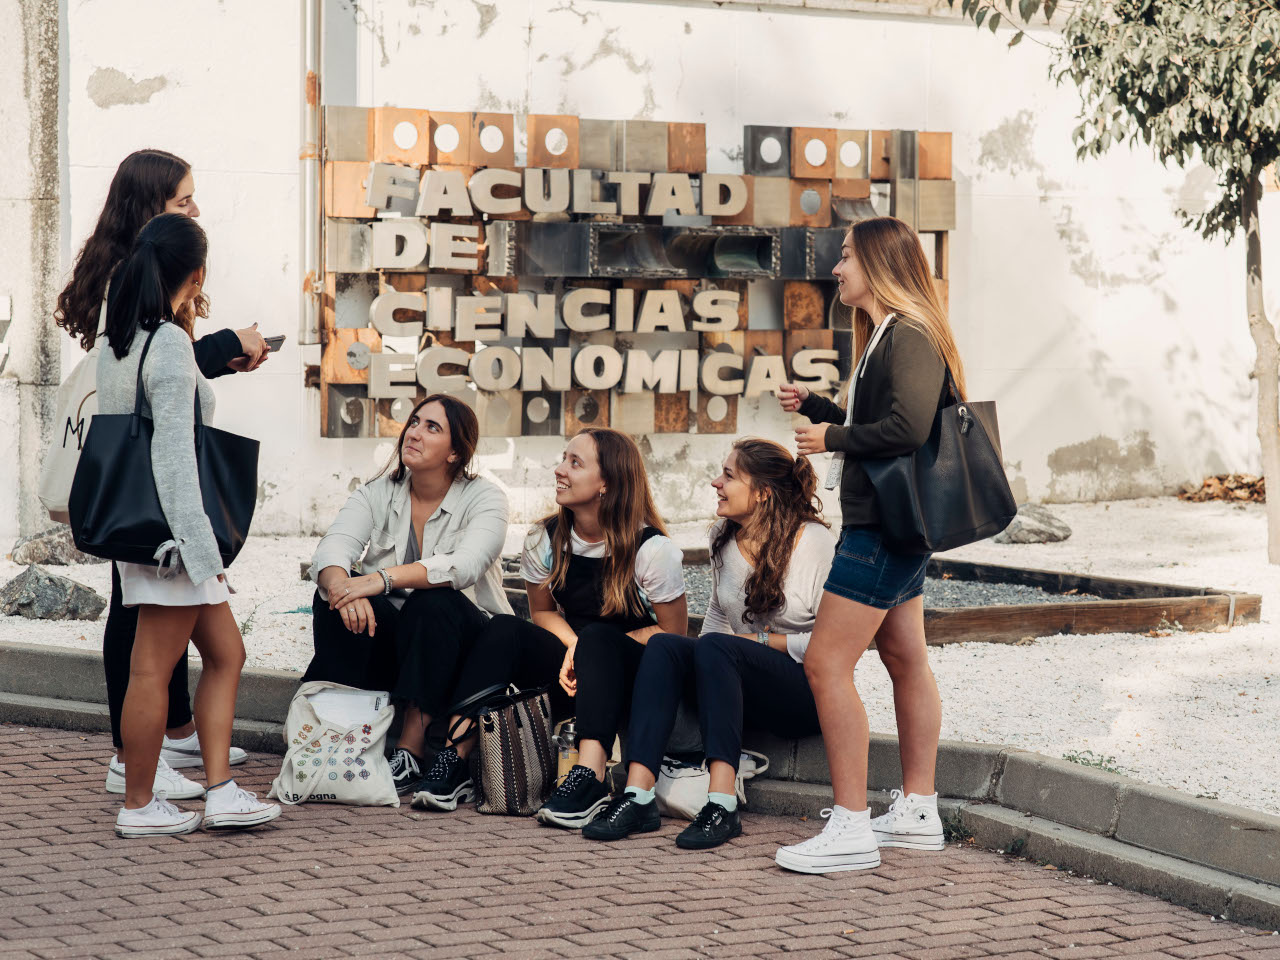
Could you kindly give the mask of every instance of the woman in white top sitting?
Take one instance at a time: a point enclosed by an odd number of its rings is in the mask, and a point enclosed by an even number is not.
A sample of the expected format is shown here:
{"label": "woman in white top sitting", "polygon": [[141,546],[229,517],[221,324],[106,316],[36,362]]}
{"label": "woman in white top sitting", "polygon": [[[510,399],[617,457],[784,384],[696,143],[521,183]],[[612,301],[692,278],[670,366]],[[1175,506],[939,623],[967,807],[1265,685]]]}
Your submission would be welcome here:
{"label": "woman in white top sitting", "polygon": [[835,549],[835,539],[821,515],[815,472],[806,458],[795,458],[778,443],[746,437],[735,443],[713,485],[718,495],[717,521],[711,529],[712,595],[699,639],[664,633],[650,638],[639,668],[632,697],[628,742],[628,788],[582,831],[588,839],[611,840],[660,827],[654,792],[656,778],[682,695],[692,678],[710,779],[709,800],[692,824],[676,838],[680,848],[711,848],[741,834],[735,787],[744,723],[780,737],[797,738],[817,734],[821,727],[802,663]]}
{"label": "woman in white top sitting", "polygon": [[[521,563],[533,622],[513,617],[495,617],[468,657],[455,691],[455,703],[462,704],[494,687],[513,683],[521,689],[550,685],[553,719],[577,715],[580,760],[536,814],[542,823],[578,829],[608,803],[609,791],[602,781],[607,757],[625,713],[635,671],[646,641],[653,633],[688,629],[681,551],[667,538],[651,494],[642,457],[632,438],[616,430],[592,428],[581,431],[569,442],[555,474],[557,511],[530,528]],[[460,735],[438,755],[413,800],[413,806],[448,812],[475,793],[465,760],[475,741]]]}
{"label": "woman in white top sitting", "polygon": [[[454,681],[475,637],[487,626],[489,615],[512,613],[502,588],[500,557],[508,525],[508,500],[498,485],[475,476],[470,467],[479,433],[475,412],[455,397],[437,393],[422,400],[408,418],[393,456],[382,474],[354,491],[317,548],[310,572],[318,587],[313,604],[314,657],[302,680],[325,680],[368,689],[387,689],[402,710],[402,731],[390,763],[398,792],[409,793],[421,778],[427,724],[451,706]],[[360,576],[352,568],[363,554]]]}

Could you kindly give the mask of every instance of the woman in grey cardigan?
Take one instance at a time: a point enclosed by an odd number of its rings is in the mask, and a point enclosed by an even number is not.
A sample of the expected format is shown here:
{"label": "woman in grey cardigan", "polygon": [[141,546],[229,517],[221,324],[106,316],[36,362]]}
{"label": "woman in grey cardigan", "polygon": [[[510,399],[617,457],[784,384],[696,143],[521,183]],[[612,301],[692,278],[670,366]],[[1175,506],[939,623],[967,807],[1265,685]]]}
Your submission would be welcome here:
{"label": "woman in grey cardigan", "polygon": [[[238,683],[245,656],[242,638],[227,603],[229,592],[220,555],[201,496],[194,441],[195,404],[198,400],[204,422],[212,420],[215,395],[196,364],[191,338],[173,319],[199,293],[205,276],[206,237],[194,220],[181,214],[161,214],[141,229],[131,252],[112,276],[105,329],[110,349],[102,351],[98,363],[99,413],[132,413],[139,379],[143,390],[143,415],[153,420],[152,470],[159,501],[173,537],[155,552],[159,567],[117,562],[124,605],[139,607],[138,623],[122,717],[122,735],[130,761],[126,770],[125,800],[116,820],[116,833],[126,837],[189,833],[202,823],[201,813],[181,811],[152,790],[166,718],[169,678],[190,637],[202,656],[203,668],[195,699],[195,717],[208,783],[203,821],[206,827],[246,827],[277,818],[281,809],[239,788],[229,773],[228,756]],[[149,339],[150,345],[139,377],[139,363]]]}

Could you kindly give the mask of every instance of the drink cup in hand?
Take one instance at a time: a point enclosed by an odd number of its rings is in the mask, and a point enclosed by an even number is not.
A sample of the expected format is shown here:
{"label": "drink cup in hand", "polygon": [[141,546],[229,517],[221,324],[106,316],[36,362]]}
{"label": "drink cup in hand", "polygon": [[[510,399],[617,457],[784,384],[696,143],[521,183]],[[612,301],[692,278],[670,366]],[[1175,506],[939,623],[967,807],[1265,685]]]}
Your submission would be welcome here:
{"label": "drink cup in hand", "polygon": [[790,413],[795,413],[810,394],[808,388],[801,384],[791,383],[786,383],[779,386],[777,395],[783,410]]}

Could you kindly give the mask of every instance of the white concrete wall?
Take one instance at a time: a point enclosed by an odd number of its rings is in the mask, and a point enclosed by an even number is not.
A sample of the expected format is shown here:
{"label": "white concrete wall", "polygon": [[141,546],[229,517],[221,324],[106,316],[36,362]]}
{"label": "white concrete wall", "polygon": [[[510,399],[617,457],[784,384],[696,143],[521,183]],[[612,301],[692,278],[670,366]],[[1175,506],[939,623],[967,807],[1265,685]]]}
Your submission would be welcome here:
{"label": "white concrete wall", "polygon": [[[1006,459],[1019,496],[1055,500],[1124,497],[1166,491],[1211,472],[1258,470],[1243,287],[1243,248],[1205,242],[1177,221],[1175,203],[1194,203],[1212,182],[1204,168],[1165,171],[1142,149],[1077,163],[1070,137],[1077,102],[1074,88],[1051,83],[1045,53],[1029,41],[1009,53],[988,32],[940,19],[606,0],[523,0],[508,2],[381,0],[331,0],[327,102],[702,121],[707,124],[711,170],[738,171],[743,123],[953,130],[960,224],[952,236],[951,306],[973,396],[999,401]],[[182,42],[166,40],[158,25],[172,22],[173,6],[158,0],[72,2],[69,11],[70,234],[74,252],[93,225],[115,164],[132,149],[151,144],[175,151],[192,162],[210,248],[212,325],[253,323],[291,339],[261,372],[219,381],[219,424],[262,438],[260,532],[295,533],[324,528],[352,485],[382,463],[387,441],[319,439],[317,392],[304,390],[296,334],[300,293],[298,152],[301,87],[299,3],[189,0],[182,5]],[[658,435],[646,441],[656,494],[669,520],[696,519],[710,514],[709,481],[730,438]],[[482,444],[483,466],[509,487],[516,517],[527,520],[546,507],[549,472],[561,442],[492,440]],[[789,439],[789,421],[769,401],[739,407],[739,431]],[[1267,201],[1264,242],[1280,224],[1273,197]],[[1280,245],[1265,246],[1273,273]],[[68,341],[64,369],[76,355]]]}

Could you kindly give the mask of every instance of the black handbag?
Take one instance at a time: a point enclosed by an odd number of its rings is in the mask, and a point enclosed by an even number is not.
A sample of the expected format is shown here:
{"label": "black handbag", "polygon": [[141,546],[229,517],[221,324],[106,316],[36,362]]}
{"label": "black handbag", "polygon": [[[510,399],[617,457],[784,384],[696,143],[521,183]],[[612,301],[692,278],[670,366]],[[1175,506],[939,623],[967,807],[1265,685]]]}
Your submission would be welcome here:
{"label": "black handbag", "polygon": [[[80,551],[105,559],[159,566],[155,555],[159,547],[173,537],[159,500],[152,470],[153,420],[142,416],[143,392],[142,373],[154,330],[148,337],[139,360],[135,405],[133,414],[96,414],[90,423],[69,496],[69,515],[75,544]],[[203,425],[198,389],[195,398],[194,439],[200,492],[224,566],[230,565],[245,543],[256,505],[259,441]]]}
{"label": "black handbag", "polygon": [[947,550],[989,537],[1008,527],[1018,510],[1003,467],[995,403],[990,401],[961,401],[949,367],[945,373],[949,393],[938,409],[928,439],[917,451],[896,457],[860,461],[876,491],[883,540],[892,550],[915,555]]}

